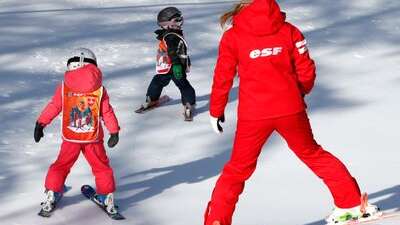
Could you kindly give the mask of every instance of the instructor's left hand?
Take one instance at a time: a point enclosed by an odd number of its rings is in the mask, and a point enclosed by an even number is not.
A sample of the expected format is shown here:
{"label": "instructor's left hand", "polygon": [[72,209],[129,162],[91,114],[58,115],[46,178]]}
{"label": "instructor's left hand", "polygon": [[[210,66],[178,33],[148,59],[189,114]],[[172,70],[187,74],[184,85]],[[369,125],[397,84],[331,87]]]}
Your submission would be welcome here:
{"label": "instructor's left hand", "polygon": [[113,133],[115,134],[110,134],[110,138],[108,140],[108,147],[113,148],[116,144],[117,146],[117,144],[119,140],[119,133]]}

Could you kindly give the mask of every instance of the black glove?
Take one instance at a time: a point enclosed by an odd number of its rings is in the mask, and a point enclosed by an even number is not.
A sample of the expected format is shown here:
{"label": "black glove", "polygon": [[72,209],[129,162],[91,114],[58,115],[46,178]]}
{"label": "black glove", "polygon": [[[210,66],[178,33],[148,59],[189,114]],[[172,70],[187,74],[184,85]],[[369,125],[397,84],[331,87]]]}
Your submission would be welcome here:
{"label": "black glove", "polygon": [[224,113],[223,115],[217,118],[210,116],[210,120],[213,130],[217,133],[222,133],[223,131],[223,129],[221,125],[220,124],[220,123],[224,123],[225,122],[225,118]]}
{"label": "black glove", "polygon": [[110,134],[110,138],[108,140],[108,147],[113,148],[116,144],[117,146],[117,144],[119,140],[119,133],[113,133],[115,134]]}
{"label": "black glove", "polygon": [[42,125],[38,122],[37,121],[35,126],[34,133],[34,139],[37,144],[44,135],[43,131],[44,127],[43,125]]}
{"label": "black glove", "polygon": [[223,132],[223,129],[221,125],[220,126],[220,122],[223,123],[225,122],[225,118],[224,114],[218,118],[217,125],[219,131],[222,132]]}

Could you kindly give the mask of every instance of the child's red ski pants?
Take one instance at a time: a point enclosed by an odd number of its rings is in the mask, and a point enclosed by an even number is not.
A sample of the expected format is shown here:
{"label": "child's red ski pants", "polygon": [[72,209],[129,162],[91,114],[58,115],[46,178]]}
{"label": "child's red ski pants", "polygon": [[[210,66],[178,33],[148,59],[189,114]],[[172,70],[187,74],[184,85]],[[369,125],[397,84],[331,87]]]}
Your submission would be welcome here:
{"label": "child's red ski pants", "polygon": [[81,151],[92,168],[92,172],[95,177],[96,188],[96,192],[100,194],[107,194],[115,191],[115,185],[113,171],[109,164],[109,161],[102,141],[96,143],[82,144],[63,141],[60,152],[57,159],[50,167],[47,174],[45,182],[45,188],[57,192],[62,192],[64,183],[68,174],[69,174],[71,168],[79,156]]}
{"label": "child's red ski pants", "polygon": [[232,215],[239,196],[243,190],[245,182],[255,170],[258,157],[264,144],[273,131],[277,131],[286,141],[289,147],[316,175],[322,179],[329,189],[333,197],[336,206],[342,208],[347,208],[354,207],[360,204],[360,191],[357,182],[350,174],[341,161],[318,145],[314,139],[306,111],[295,115],[271,119],[252,121],[238,121],[236,134],[232,154],[230,160],[226,163],[213,191],[212,198],[208,205],[205,215],[205,225],[211,225],[216,219],[223,225],[231,225]]}

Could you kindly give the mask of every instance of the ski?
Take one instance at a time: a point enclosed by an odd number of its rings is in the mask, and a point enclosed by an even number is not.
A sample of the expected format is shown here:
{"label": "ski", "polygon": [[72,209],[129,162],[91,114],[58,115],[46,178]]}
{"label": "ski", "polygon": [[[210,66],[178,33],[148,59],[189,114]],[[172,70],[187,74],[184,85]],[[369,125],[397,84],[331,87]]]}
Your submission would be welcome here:
{"label": "ski", "polygon": [[101,204],[94,200],[96,193],[95,189],[89,185],[84,185],[81,187],[81,191],[84,196],[93,202],[103,210],[111,219],[116,220],[123,220],[126,218],[118,212],[112,214],[108,212],[105,205]]}
{"label": "ski", "polygon": [[171,100],[169,96],[165,95],[163,95],[155,102],[149,106],[148,107],[144,107],[142,104],[137,110],[136,108],[135,113],[142,114],[152,110],[163,105],[169,101]]}
{"label": "ski", "polygon": [[349,221],[343,225],[360,225],[375,224],[375,222],[385,221],[391,219],[391,218],[400,217],[400,212],[397,212],[387,213],[384,212],[377,215],[371,217],[363,218],[357,220]]}

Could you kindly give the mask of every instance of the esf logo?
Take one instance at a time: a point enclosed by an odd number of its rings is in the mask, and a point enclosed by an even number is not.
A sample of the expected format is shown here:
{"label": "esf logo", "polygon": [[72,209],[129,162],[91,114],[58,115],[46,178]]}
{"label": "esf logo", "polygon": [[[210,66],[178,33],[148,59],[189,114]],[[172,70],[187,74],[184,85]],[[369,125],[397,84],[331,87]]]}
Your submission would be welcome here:
{"label": "esf logo", "polygon": [[281,53],[282,51],[282,47],[275,47],[273,48],[265,48],[261,50],[257,49],[254,50],[250,52],[250,58],[255,59],[259,57],[267,57],[273,55],[277,55]]}

